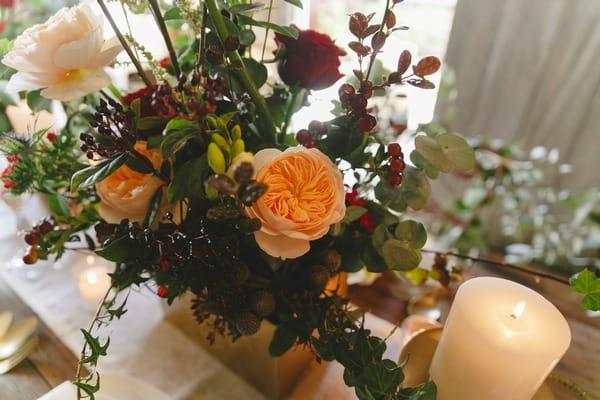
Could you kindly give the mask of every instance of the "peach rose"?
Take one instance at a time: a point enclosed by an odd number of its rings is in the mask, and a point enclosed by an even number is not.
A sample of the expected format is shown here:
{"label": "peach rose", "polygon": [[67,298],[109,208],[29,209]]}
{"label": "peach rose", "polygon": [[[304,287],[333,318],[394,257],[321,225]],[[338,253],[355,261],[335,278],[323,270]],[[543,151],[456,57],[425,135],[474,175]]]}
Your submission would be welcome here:
{"label": "peach rose", "polygon": [[261,229],[255,233],[255,238],[260,248],[271,256],[285,259],[299,257],[310,250],[310,241],[323,237],[328,231],[330,226],[340,221],[345,216],[345,196],[342,175],[330,159],[318,150],[295,147],[282,152],[276,149],[264,149],[255,154],[256,180],[268,185],[268,190],[247,212],[249,216],[258,218],[262,224]]}
{"label": "peach rose", "polygon": [[[96,191],[101,200],[99,211],[100,216],[109,223],[117,223],[126,218],[132,221],[142,222],[149,208],[151,199],[158,188],[162,186],[164,182],[152,174],[144,174],[134,171],[127,166],[123,165],[108,177],[96,185]],[[162,157],[158,149],[147,149],[145,141],[138,141],[134,147],[137,151],[147,157],[152,163],[155,169],[159,168],[162,162]]]}

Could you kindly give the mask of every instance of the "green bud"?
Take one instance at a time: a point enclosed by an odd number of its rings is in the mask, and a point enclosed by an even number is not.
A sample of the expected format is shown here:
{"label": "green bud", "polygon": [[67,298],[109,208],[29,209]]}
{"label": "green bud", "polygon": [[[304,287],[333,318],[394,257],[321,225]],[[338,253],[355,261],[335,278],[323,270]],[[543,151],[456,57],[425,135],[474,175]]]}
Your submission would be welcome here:
{"label": "green bud", "polygon": [[232,138],[234,141],[242,138],[242,134],[241,127],[238,125],[236,125],[232,128],[231,133]]}
{"label": "green bud", "polygon": [[211,135],[211,137],[212,141],[218,145],[221,149],[227,152],[231,151],[230,150],[230,147],[226,139],[221,135],[216,133]]}
{"label": "green bud", "polygon": [[207,153],[209,166],[215,173],[220,174],[224,174],[226,171],[226,165],[225,158],[223,153],[217,144],[213,142],[211,142],[208,147]]}
{"label": "green bud", "polygon": [[217,128],[217,120],[215,117],[209,115],[205,116],[205,118],[207,125],[211,125],[209,126],[214,129]]}
{"label": "green bud", "polygon": [[243,140],[242,139],[238,139],[234,141],[231,151],[232,153],[232,158],[245,151],[245,144]]}

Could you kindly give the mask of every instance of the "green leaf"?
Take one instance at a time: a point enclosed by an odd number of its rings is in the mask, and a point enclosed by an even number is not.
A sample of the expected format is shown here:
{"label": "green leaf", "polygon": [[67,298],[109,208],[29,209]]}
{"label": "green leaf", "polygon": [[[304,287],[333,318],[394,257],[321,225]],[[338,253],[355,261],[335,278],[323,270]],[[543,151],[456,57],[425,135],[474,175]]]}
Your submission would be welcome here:
{"label": "green leaf", "polygon": [[453,166],[463,171],[467,171],[473,169],[475,165],[475,157],[473,148],[469,145],[467,141],[461,137],[451,133],[445,133],[436,137],[435,140],[441,147],[442,151]]}
{"label": "green leaf", "polygon": [[396,227],[394,232],[396,239],[406,242],[411,248],[418,249],[422,248],[425,244],[427,237],[426,231],[424,227],[421,223],[411,220],[401,221]]}
{"label": "green leaf", "polygon": [[268,72],[265,65],[253,59],[247,58],[243,58],[243,61],[246,68],[253,81],[257,88],[259,88],[263,86],[267,79]]}
{"label": "green leaf", "polygon": [[291,27],[287,27],[278,25],[270,22],[264,21],[257,21],[250,17],[240,14],[238,18],[239,23],[247,25],[257,26],[270,29],[276,32],[295,39],[299,38],[299,33],[298,29]]}
{"label": "green leaf", "polygon": [[229,7],[228,11],[233,14],[237,14],[246,13],[262,10],[266,8],[264,4],[257,3],[255,4],[236,4]]}
{"label": "green leaf", "polygon": [[146,130],[159,127],[163,125],[165,123],[165,119],[164,119],[160,117],[152,116],[148,116],[150,117],[144,117],[139,119],[136,124],[137,128],[141,130]]}
{"label": "green leaf", "polygon": [[71,179],[71,191],[76,192],[76,191],[90,187],[109,176],[126,162],[129,157],[125,152],[113,158],[103,160],[94,165],[85,168],[76,172]]}
{"label": "green leaf", "polygon": [[63,196],[59,194],[52,194],[48,200],[48,205],[50,209],[55,215],[65,217],[70,217],[71,215],[68,205],[67,199]]}
{"label": "green leaf", "polygon": [[30,109],[34,112],[38,112],[44,110],[50,111],[51,100],[41,96],[41,90],[37,90],[35,91],[31,91],[27,93],[27,103]]}
{"label": "green leaf", "polygon": [[417,267],[421,261],[422,256],[420,251],[409,247],[405,242],[394,239],[390,239],[383,244],[382,249],[382,254],[383,258],[390,269],[405,271],[411,270]]}
{"label": "green leaf", "polygon": [[381,362],[369,365],[364,371],[365,383],[371,393],[377,398],[381,396],[387,397],[396,392],[398,387],[404,378],[401,368],[397,364],[390,360],[382,360]]}
{"label": "green leaf", "polygon": [[586,309],[594,311],[600,311],[600,279],[592,271],[585,269],[579,273],[574,277],[570,279],[570,284],[573,290],[584,295],[581,304]]}
{"label": "green leaf", "polygon": [[162,155],[165,159],[176,153],[178,150],[182,149],[189,140],[195,138],[201,138],[201,132],[198,123],[194,121],[184,120],[186,119],[177,118],[170,121],[165,128],[165,136],[160,145]]}
{"label": "green leaf", "polygon": [[433,381],[428,381],[418,386],[409,388],[405,388],[400,391],[406,400],[436,400],[437,396],[437,387]]}
{"label": "green leaf", "polygon": [[[208,172],[208,163],[206,153],[200,157],[191,159],[187,161],[176,171],[175,175],[168,188],[167,197],[169,202],[173,202],[188,197],[203,197],[204,191],[204,185]],[[190,177],[194,177],[194,179],[190,179]]]}
{"label": "green leaf", "polygon": [[277,327],[274,333],[273,338],[269,346],[269,352],[271,356],[276,357],[282,356],[285,353],[294,345],[297,338],[297,327],[295,321],[291,321],[282,324]]}
{"label": "green leaf", "polygon": [[165,12],[163,16],[164,21],[173,20],[179,20],[183,19],[183,17],[179,8],[180,7],[173,7]]}
{"label": "green leaf", "polygon": [[123,237],[118,238],[111,242],[107,246],[100,250],[96,251],[96,254],[103,258],[113,262],[120,263],[124,262],[132,257],[135,257],[135,248],[132,241],[126,236],[121,236]]}
{"label": "green leaf", "polygon": [[154,194],[151,200],[149,208],[144,220],[143,226],[147,227],[151,225],[159,212],[162,200],[163,188],[159,187]]}
{"label": "green leaf", "polygon": [[344,217],[342,220],[343,223],[349,224],[357,220],[363,215],[367,212],[367,209],[363,207],[357,206],[350,206],[346,208],[346,212]]}
{"label": "green leaf", "polygon": [[150,160],[148,160],[144,155],[143,159],[131,157],[128,158],[125,165],[132,170],[144,174],[149,174],[154,172],[154,168]]}
{"label": "green leaf", "polygon": [[302,1],[300,0],[285,0],[286,2],[296,6],[297,7],[301,9],[303,9]]}

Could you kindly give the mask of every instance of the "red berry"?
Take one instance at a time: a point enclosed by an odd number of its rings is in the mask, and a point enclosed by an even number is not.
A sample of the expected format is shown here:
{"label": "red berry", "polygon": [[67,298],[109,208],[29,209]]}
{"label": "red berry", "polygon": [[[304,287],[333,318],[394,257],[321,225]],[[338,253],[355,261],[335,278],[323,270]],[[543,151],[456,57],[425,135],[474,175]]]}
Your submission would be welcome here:
{"label": "red berry", "polygon": [[167,296],[168,292],[168,288],[164,286],[160,286],[157,291],[157,295],[162,298],[164,298]]}
{"label": "red berry", "polygon": [[355,94],[355,88],[351,85],[346,83],[346,84],[341,85],[339,89],[338,90],[338,94],[340,97],[344,95],[351,95]]}
{"label": "red berry", "polygon": [[390,163],[390,169],[395,173],[399,173],[403,171],[405,167],[405,164],[403,160],[401,159],[392,159]]}
{"label": "red berry", "polygon": [[34,230],[32,231],[27,232],[24,238],[25,242],[30,245],[34,245],[38,243],[41,237],[40,233]]}
{"label": "red berry", "polygon": [[23,257],[23,262],[28,265],[34,264],[38,259],[37,252],[35,248],[31,246],[28,250],[27,254]]}
{"label": "red berry", "polygon": [[303,144],[304,146],[305,147],[310,149],[311,148],[317,148],[319,147],[318,143],[311,139]]}
{"label": "red berry", "polygon": [[163,68],[167,68],[168,67],[170,63],[170,59],[169,57],[165,57],[159,61],[159,65]]}
{"label": "red berry", "polygon": [[56,133],[50,132],[46,134],[47,139],[51,142],[54,142],[57,138],[57,137]]}
{"label": "red berry", "polygon": [[319,136],[324,134],[326,130],[326,129],[323,123],[319,121],[315,120],[314,120],[309,123],[308,128],[309,132],[313,135],[317,135]]}
{"label": "red berry", "polygon": [[391,186],[397,186],[401,184],[402,178],[400,175],[391,175],[388,177],[388,181]]}
{"label": "red berry", "polygon": [[160,270],[164,272],[170,269],[170,264],[168,260],[167,260],[164,259],[159,262],[159,266]]}
{"label": "red berry", "polygon": [[391,156],[393,157],[398,156],[402,153],[400,144],[396,143],[389,143],[387,147],[387,153]]}
{"label": "red berry", "polygon": [[306,129],[302,129],[298,131],[296,135],[296,139],[300,144],[304,144],[312,140],[312,136],[310,132]]}
{"label": "red berry", "polygon": [[18,159],[16,155],[9,155],[8,157],[7,155],[7,160],[11,163],[16,163]]}
{"label": "red berry", "polygon": [[4,183],[4,188],[9,189],[13,188],[17,185],[16,184],[14,181],[10,180],[5,180]]}
{"label": "red berry", "polygon": [[360,118],[358,122],[359,123],[359,127],[362,132],[369,132],[375,128],[377,122],[375,118],[372,115],[366,114]]}

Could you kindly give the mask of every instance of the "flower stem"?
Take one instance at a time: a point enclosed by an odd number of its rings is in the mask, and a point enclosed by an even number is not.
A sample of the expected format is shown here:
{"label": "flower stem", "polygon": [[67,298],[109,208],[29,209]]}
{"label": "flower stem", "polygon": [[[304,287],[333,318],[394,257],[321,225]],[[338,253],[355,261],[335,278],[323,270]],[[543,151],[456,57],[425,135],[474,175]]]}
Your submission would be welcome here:
{"label": "flower stem", "polygon": [[[257,112],[265,122],[266,136],[267,141],[271,143],[277,143],[276,131],[274,122],[265,100],[256,87],[245,66],[242,59],[237,50],[226,52],[232,64],[236,66],[236,74],[241,84],[248,93],[254,102]],[[215,0],[205,0],[208,12],[215,27],[216,33],[219,37],[222,44],[229,35],[225,22],[218,6]]]}
{"label": "flower stem", "polygon": [[[374,65],[374,63],[377,57],[378,52],[374,51],[373,51],[371,55],[367,72],[365,76],[364,75],[364,80],[369,80],[369,76],[371,72]],[[386,3],[384,15],[381,24],[379,31],[380,32],[382,32],[384,27],[385,27],[385,23],[389,10],[390,0],[386,0]]]}
{"label": "flower stem", "polygon": [[139,75],[149,89],[150,87],[153,91],[154,87],[153,85],[145,73],[141,64],[131,49],[125,38],[120,31],[110,12],[107,8],[103,0],[97,0],[99,5],[110,24],[113,30],[124,49],[127,53],[135,67]]}
{"label": "flower stem", "polygon": [[164,20],[161,13],[157,0],[148,0],[151,10],[151,11],[162,35],[168,50],[171,62],[176,76],[179,77],[181,71],[178,62],[176,53],[174,49],[173,44],[171,40]]}
{"label": "flower stem", "polygon": [[[262,48],[261,57],[261,63],[264,63],[264,58],[266,47],[266,43],[268,38],[269,28],[265,28],[265,34]],[[273,4],[273,0],[270,0],[269,5],[268,13],[267,22],[271,23],[271,19]]]}

